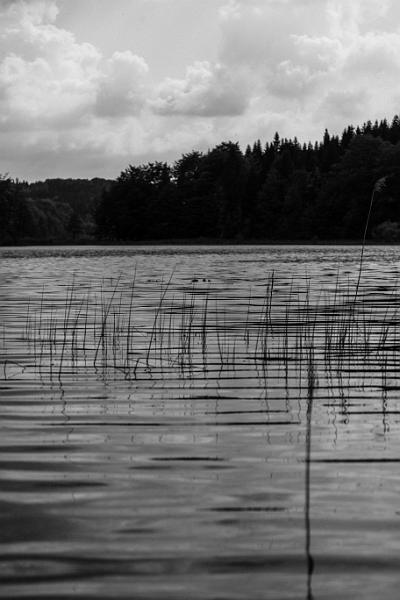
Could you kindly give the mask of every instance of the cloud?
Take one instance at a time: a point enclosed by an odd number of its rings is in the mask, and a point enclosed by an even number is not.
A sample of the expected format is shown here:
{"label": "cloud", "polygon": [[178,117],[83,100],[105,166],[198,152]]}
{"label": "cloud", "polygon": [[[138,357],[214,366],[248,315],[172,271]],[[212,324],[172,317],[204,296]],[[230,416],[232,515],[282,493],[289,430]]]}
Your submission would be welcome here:
{"label": "cloud", "polygon": [[[89,172],[95,164],[102,164],[102,170],[109,172],[114,159],[119,154],[138,153],[144,136],[142,128],[135,119],[146,106],[148,67],[144,59],[128,51],[115,51],[110,58],[104,57],[99,49],[88,43],[79,43],[72,33],[56,26],[58,10],[56,2],[51,0],[16,0],[8,3],[3,0],[0,4],[0,133],[2,141],[0,148],[0,161],[11,174],[15,172],[17,163],[24,165],[24,174],[40,167],[49,177],[53,171],[65,170],[68,174],[69,165],[76,171],[79,161],[72,159],[73,154],[82,159],[82,169],[86,163]],[[119,128],[114,125],[115,119],[124,121]],[[53,167],[58,160],[59,169]],[[0,171],[6,170],[0,165]]]}
{"label": "cloud", "polygon": [[145,104],[148,96],[148,82],[147,82],[149,70],[148,66],[143,58],[135,55],[129,51],[123,52],[115,52],[111,58],[105,62],[102,74],[100,78],[96,102],[96,112],[99,116],[110,117],[123,117],[134,114],[138,114]]}
{"label": "cloud", "polygon": [[368,97],[363,89],[353,91],[351,90],[333,90],[328,92],[317,109],[316,114],[320,121],[328,114],[334,115],[334,121],[330,123],[339,127],[341,123],[345,122],[349,123],[356,122],[357,117],[360,113],[364,112],[368,104]]}
{"label": "cloud", "polygon": [[128,51],[115,53],[107,60],[96,47],[87,43],[78,43],[71,33],[54,25],[58,10],[54,0],[20,0],[0,5],[0,16],[4,18],[0,47],[2,59],[0,63],[0,95],[1,123],[3,127],[12,128],[68,127],[82,126],[81,120],[95,115],[110,118],[137,114],[145,103],[148,68],[145,60]]}
{"label": "cloud", "polygon": [[[390,0],[266,0],[214,0],[219,34],[218,44],[208,58],[192,56],[185,69],[164,61],[166,73],[157,81],[147,60],[134,49],[116,48],[105,53],[99,47],[83,41],[82,28],[79,41],[72,32],[61,27],[57,0],[0,0],[0,172],[7,170],[18,176],[85,175],[115,175],[129,163],[160,159],[173,160],[193,148],[206,149],[225,139],[239,140],[242,146],[258,138],[270,140],[277,129],[283,137],[296,136],[301,140],[319,139],[325,127],[338,133],[351,122],[357,124],[369,119],[389,117],[399,111],[400,95],[393,83],[400,78],[400,4]],[[208,35],[202,29],[196,35]]]}
{"label": "cloud", "polygon": [[242,79],[238,73],[233,74],[225,67],[219,64],[211,65],[208,61],[195,63],[187,68],[185,79],[175,79],[167,78],[159,85],[158,96],[152,103],[153,110],[157,113],[163,115],[177,114],[191,116],[210,117],[240,115],[245,112],[248,102],[247,94]]}
{"label": "cloud", "polygon": [[[221,44],[220,58],[223,63],[233,67],[239,64],[254,68],[261,66],[274,66],[278,63],[295,58],[296,54],[295,39],[296,35],[306,34],[310,36],[318,35],[322,29],[326,29],[326,14],[322,7],[324,0],[316,1],[297,0],[289,3],[283,0],[269,0],[265,2],[257,0],[247,2],[243,1],[232,1],[220,10]],[[306,9],[305,4],[312,4],[312,20],[309,14],[310,8]]]}
{"label": "cloud", "polygon": [[0,6],[5,25],[2,32],[0,47],[2,59],[0,63],[0,86],[1,92],[0,105],[3,127],[34,129],[59,125],[74,121],[84,115],[94,100],[96,92],[95,88],[101,56],[91,44],[78,44],[69,32],[57,28],[52,22],[56,18],[57,8],[53,1],[30,1],[20,1]]}
{"label": "cloud", "polygon": [[296,59],[299,63],[306,64],[313,73],[328,72],[336,67],[341,58],[341,54],[343,50],[343,44],[337,39],[326,36],[316,36],[312,37],[305,34],[299,35],[293,34],[292,37]]}
{"label": "cloud", "polygon": [[270,125],[280,115],[284,135],[298,135],[306,138],[318,137],[325,127],[344,128],[348,123],[346,119],[351,118],[357,123],[370,118],[391,117],[391,111],[395,111],[399,95],[392,83],[399,78],[400,32],[393,25],[393,11],[400,12],[392,0],[385,0],[378,5],[374,0],[275,0],[232,0],[220,9],[221,36],[220,61],[233,72],[239,68],[252,74],[253,110],[260,110],[258,122],[265,122],[265,130],[259,134],[271,135]]}
{"label": "cloud", "polygon": [[46,22],[54,22],[59,12],[59,10],[56,4],[53,0],[2,0],[0,3],[0,11],[3,11],[3,18],[6,18],[19,20],[36,25]]}
{"label": "cloud", "polygon": [[344,65],[344,71],[352,75],[356,75],[372,77],[371,83],[373,83],[373,77],[381,74],[385,74],[389,77],[400,75],[400,35],[391,33],[379,33],[370,32],[357,38],[349,47],[347,53],[347,59]]}

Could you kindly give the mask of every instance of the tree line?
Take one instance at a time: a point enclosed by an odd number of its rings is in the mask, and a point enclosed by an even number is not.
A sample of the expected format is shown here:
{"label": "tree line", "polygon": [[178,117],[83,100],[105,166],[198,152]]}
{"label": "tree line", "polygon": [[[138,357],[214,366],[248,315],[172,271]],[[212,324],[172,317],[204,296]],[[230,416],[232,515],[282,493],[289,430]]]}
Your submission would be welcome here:
{"label": "tree line", "polygon": [[48,242],[73,241],[103,241],[112,243],[173,240],[254,241],[331,241],[360,240],[363,233],[373,188],[376,182],[385,177],[385,183],[376,193],[367,237],[378,241],[393,242],[400,241],[400,119],[396,115],[390,124],[386,119],[367,123],[360,127],[348,126],[340,136],[330,135],[326,129],[321,142],[300,144],[297,139],[281,139],[277,132],[273,140],[264,145],[258,140],[242,151],[237,142],[224,142],[205,152],[193,151],[184,155],[171,166],[164,162],[153,162],[138,166],[131,165],[114,180],[49,180],[32,184],[15,182],[4,176],[0,181],[0,242],[17,243],[28,240]]}
{"label": "tree line", "polygon": [[95,239],[96,231],[96,224],[95,215],[103,192],[111,182],[99,178],[90,180],[80,179],[49,179],[33,183],[15,180],[5,175],[0,177],[0,244],[7,245],[36,243],[43,244],[90,242]]}
{"label": "tree line", "polygon": [[321,142],[300,145],[297,139],[280,139],[278,132],[272,141],[263,147],[259,140],[242,152],[237,142],[225,142],[204,153],[194,151],[183,155],[172,167],[165,163],[155,162],[140,166],[129,166],[103,194],[96,215],[98,237],[113,241],[131,240],[206,239],[237,241],[247,240],[276,241],[359,240],[363,232],[373,187],[377,180],[386,177],[386,185],[376,196],[368,237],[386,241],[400,241],[400,119],[396,115],[390,125],[386,119],[373,124],[369,121],[361,127],[347,127],[341,136],[332,136],[326,130]]}

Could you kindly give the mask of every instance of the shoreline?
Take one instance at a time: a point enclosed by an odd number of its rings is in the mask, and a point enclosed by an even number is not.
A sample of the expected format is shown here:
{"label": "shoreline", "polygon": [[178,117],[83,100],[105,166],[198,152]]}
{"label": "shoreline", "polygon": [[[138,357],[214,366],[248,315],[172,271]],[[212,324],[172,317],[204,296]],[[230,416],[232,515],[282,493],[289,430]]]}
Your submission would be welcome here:
{"label": "shoreline", "polygon": [[[361,246],[363,243],[362,239],[358,240],[262,240],[255,239],[251,240],[208,239],[201,238],[199,239],[137,240],[115,241],[83,240],[69,241],[57,240],[52,242],[31,240],[18,242],[13,244],[0,244],[0,248],[33,247],[54,247],[65,246],[69,247],[78,246],[118,247],[131,246],[149,247],[152,246],[236,246],[240,247],[245,246]],[[390,241],[366,240],[364,246],[396,246],[400,245],[400,241]]]}

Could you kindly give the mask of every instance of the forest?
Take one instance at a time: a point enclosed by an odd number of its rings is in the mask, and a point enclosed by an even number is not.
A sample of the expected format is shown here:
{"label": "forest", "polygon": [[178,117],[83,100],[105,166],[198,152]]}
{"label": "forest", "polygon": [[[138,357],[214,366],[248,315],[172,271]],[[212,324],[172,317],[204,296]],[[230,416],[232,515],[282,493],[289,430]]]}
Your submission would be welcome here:
{"label": "forest", "polygon": [[30,244],[91,243],[96,239],[96,225],[95,216],[103,192],[111,182],[104,179],[48,179],[43,182],[28,183],[24,181],[13,180],[4,174],[0,179],[0,245]]}
{"label": "forest", "polygon": [[[396,115],[390,123],[386,120],[365,123],[360,127],[348,126],[340,136],[330,135],[326,129],[321,142],[300,144],[297,139],[281,139],[278,133],[264,146],[259,139],[243,151],[235,141],[224,142],[205,152],[193,151],[183,155],[172,166],[162,161],[138,166],[129,165],[116,180],[96,179],[88,180],[54,179],[33,183],[16,181],[7,176],[0,178],[0,244],[51,243],[113,243],[158,241],[273,242],[335,242],[358,241],[362,238],[374,186],[376,190],[367,238],[377,242],[400,242],[400,118]],[[376,189],[376,181],[385,182]]]}

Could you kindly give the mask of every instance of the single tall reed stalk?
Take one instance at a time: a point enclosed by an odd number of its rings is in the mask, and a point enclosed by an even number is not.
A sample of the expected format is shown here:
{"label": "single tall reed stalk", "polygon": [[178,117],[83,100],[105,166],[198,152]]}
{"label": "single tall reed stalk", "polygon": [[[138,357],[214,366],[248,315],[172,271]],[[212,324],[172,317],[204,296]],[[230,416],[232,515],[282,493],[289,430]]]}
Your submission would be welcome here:
{"label": "single tall reed stalk", "polygon": [[364,232],[363,236],[359,266],[358,275],[353,302],[355,305],[357,298],[361,279],[363,262],[364,252],[366,242],[366,238],[370,220],[375,194],[376,192],[380,192],[385,186],[387,177],[381,177],[375,184],[372,191],[370,201]]}
{"label": "single tall reed stalk", "polygon": [[311,551],[311,522],[310,518],[311,496],[311,453],[312,431],[312,417],[314,393],[317,382],[315,368],[314,351],[314,347],[310,345],[308,352],[307,379],[307,394],[306,431],[305,488],[305,519],[306,541],[305,546],[307,561],[307,600],[313,600],[312,587],[312,578],[314,570],[314,560]]}

